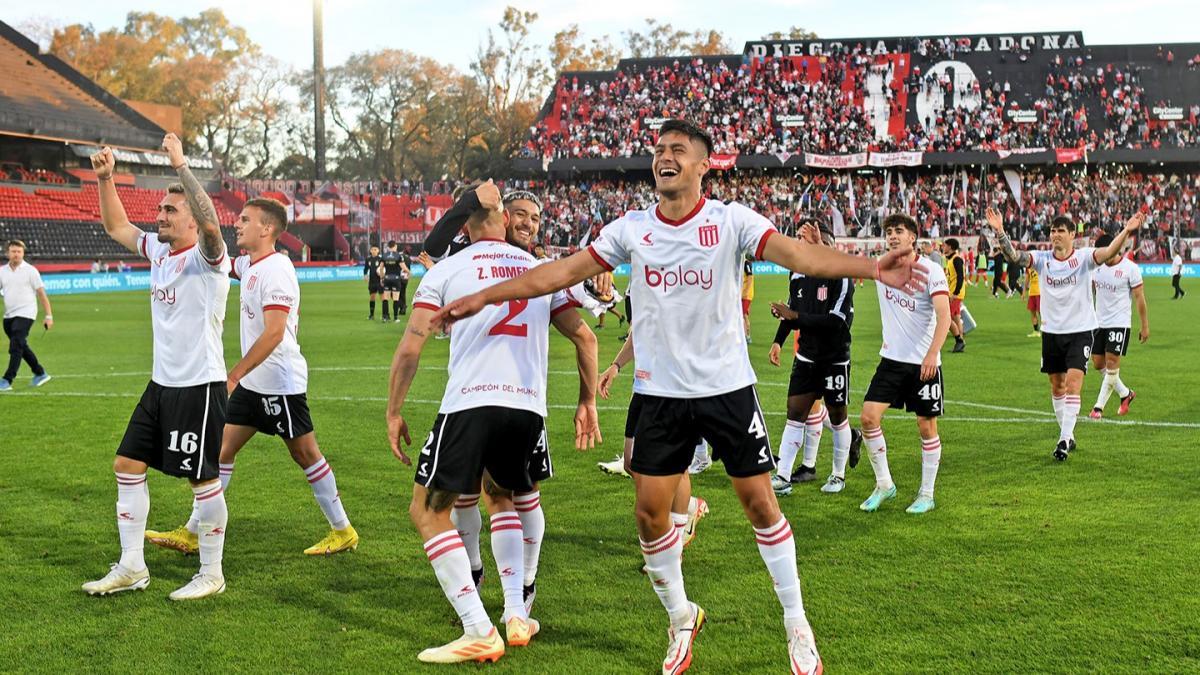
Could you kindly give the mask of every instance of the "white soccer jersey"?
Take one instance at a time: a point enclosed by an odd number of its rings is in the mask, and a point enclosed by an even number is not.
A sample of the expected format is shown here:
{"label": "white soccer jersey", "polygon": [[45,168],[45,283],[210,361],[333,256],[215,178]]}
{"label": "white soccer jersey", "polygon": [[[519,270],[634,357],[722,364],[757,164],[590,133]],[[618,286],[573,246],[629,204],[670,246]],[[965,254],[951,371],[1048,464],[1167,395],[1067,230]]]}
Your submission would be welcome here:
{"label": "white soccer jersey", "polygon": [[1093,282],[1095,289],[1095,305],[1098,327],[1107,328],[1131,328],[1131,306],[1132,290],[1141,286],[1143,281],[1139,266],[1128,258],[1122,257],[1116,265],[1099,265],[1093,274]]}
{"label": "white soccer jersey", "polygon": [[37,302],[37,290],[44,288],[40,273],[27,262],[23,261],[15,270],[9,263],[0,263],[0,295],[3,295],[5,308],[3,315],[5,319],[18,317],[36,320],[38,311]]}
{"label": "white soccer jersey", "polygon": [[[576,306],[563,292],[527,300],[515,300],[486,307],[476,315],[455,323],[451,332],[449,377],[439,412],[448,413],[487,406],[496,406],[526,410],[545,416],[548,360],[549,324],[553,315]],[[497,238],[478,241],[440,262],[424,276],[413,298],[413,308],[436,310],[458,299],[519,276],[538,263],[531,254]]]}
{"label": "white soccer jersey", "polygon": [[741,290],[744,256],[749,252],[760,258],[767,239],[777,231],[767,219],[742,204],[701,199],[694,210],[680,221],[665,220],[656,207],[633,211],[607,225],[587,250],[607,270],[627,262],[632,264],[630,294],[637,299],[637,338],[634,346],[636,367],[633,390],[640,394],[678,398],[698,398],[731,392],[755,384],[756,378],[748,357],[741,310]]}
{"label": "white soccer jersey", "polygon": [[1091,331],[1098,327],[1092,296],[1092,273],[1096,266],[1093,248],[1076,249],[1067,259],[1059,260],[1052,251],[1031,251],[1032,266],[1038,273],[1040,280],[1042,331],[1053,334],[1066,334]]}
{"label": "white soccer jersey", "polygon": [[1172,260],[1171,275],[1178,275],[1182,273],[1183,263],[1183,259],[1181,254],[1177,253],[1173,256]]}
{"label": "white soccer jersey", "polygon": [[[894,361],[918,365],[922,363],[932,344],[937,319],[933,304],[933,297],[940,295],[949,295],[948,283],[943,267],[922,256],[917,263],[927,274],[926,289],[914,295],[879,282],[875,284],[881,312],[883,339],[880,356]],[[937,356],[937,365],[941,365],[940,351]]]}
{"label": "white soccer jersey", "polygon": [[160,385],[170,387],[185,387],[225,381],[227,377],[222,344],[223,324],[229,287],[230,261],[224,252],[215,264],[208,262],[196,244],[172,253],[169,244],[159,242],[154,234],[143,232],[139,238],[138,252],[151,262],[150,291],[154,347],[152,380]]}
{"label": "white soccer jersey", "polygon": [[242,378],[241,385],[255,393],[291,395],[305,393],[307,388],[307,364],[298,346],[298,325],[300,306],[300,290],[294,267],[287,255],[274,252],[253,261],[247,256],[240,256],[233,263],[233,277],[240,279],[240,330],[241,352],[244,357],[265,330],[265,312],[279,311],[287,313],[286,325],[282,341],[263,362]]}

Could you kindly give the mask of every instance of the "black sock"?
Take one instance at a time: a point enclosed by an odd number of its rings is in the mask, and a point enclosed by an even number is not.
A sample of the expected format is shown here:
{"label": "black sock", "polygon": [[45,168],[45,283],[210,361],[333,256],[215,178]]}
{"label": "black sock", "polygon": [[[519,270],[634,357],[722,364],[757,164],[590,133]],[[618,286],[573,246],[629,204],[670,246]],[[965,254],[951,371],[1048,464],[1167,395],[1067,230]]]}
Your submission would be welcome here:
{"label": "black sock", "polygon": [[373,318],[375,314],[376,302],[375,300],[369,300],[369,318]]}
{"label": "black sock", "polygon": [[956,343],[963,343],[964,341],[963,337],[960,335],[956,336],[955,337]]}
{"label": "black sock", "polygon": [[382,316],[384,320],[390,320],[390,305],[389,300],[386,299],[382,301]]}

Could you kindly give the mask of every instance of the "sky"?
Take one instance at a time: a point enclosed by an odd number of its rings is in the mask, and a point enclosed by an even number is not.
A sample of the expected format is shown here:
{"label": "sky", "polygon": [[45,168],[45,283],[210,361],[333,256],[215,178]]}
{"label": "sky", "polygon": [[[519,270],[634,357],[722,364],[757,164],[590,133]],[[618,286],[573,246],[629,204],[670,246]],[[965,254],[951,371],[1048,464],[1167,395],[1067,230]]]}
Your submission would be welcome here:
{"label": "sky", "polygon": [[[539,13],[532,38],[547,45],[555,32],[577,22],[585,36],[612,35],[619,44],[621,31],[641,28],[652,10],[656,19],[683,29],[717,29],[724,33],[736,53],[746,41],[795,25],[817,32],[823,38],[1082,30],[1086,44],[1123,44],[1200,42],[1200,0],[1068,0],[892,1],[765,0],[761,1],[659,0],[650,6],[643,0],[610,0],[579,2],[556,0],[472,0],[417,2],[406,0],[324,0],[325,60],[327,67],[341,63],[353,52],[398,47],[467,70],[489,28],[497,25],[507,4]],[[310,0],[175,0],[171,3],[74,0],[39,3],[26,0],[0,0],[0,20],[19,28],[27,21],[92,24],[98,31],[121,26],[128,11],[152,11],[173,16],[195,15],[207,7],[219,7],[269,54],[298,69],[312,66]]]}

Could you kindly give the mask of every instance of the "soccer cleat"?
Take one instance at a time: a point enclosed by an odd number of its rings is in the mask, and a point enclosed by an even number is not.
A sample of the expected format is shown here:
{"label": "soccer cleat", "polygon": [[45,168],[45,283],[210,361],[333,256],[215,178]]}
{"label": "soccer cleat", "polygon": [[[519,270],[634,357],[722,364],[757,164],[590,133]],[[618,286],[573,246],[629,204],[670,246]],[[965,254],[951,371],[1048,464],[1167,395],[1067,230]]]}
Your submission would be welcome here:
{"label": "soccer cleat", "polygon": [[861,448],[863,440],[862,432],[858,429],[851,427],[851,440],[849,448],[848,461],[849,468],[855,468],[859,462],[861,454]]}
{"label": "soccer cleat", "polygon": [[540,629],[539,621],[529,618],[511,617],[506,623],[506,633],[507,643],[509,647],[523,646],[527,646],[534,635],[538,633]]}
{"label": "soccer cleat", "polygon": [[144,535],[146,539],[157,546],[176,550],[188,555],[194,555],[198,553],[198,535],[189,531],[185,525],[177,527],[173,530],[163,532],[150,530],[146,530]]}
{"label": "soccer cleat", "polygon": [[497,630],[493,627],[488,635],[483,637],[464,635],[458,639],[445,645],[424,650],[418,654],[417,660],[428,663],[458,663],[470,661],[483,662],[496,662],[505,652],[504,642],[500,637]]}
{"label": "soccer cleat", "polygon": [[792,483],[804,483],[816,480],[816,471],[815,467],[809,467],[803,465],[792,475],[791,480]]}
{"label": "soccer cleat", "polygon": [[702,629],[706,620],[705,611],[692,601],[693,615],[693,620],[690,627],[676,631],[672,628],[668,632],[671,642],[666,657],[663,662],[662,671],[663,675],[675,675],[686,671],[690,666],[692,660],[695,638]]}
{"label": "soccer cleat", "polygon": [[806,625],[792,628],[789,632],[788,646],[790,665],[790,672],[794,675],[821,675],[823,671],[823,664],[815,646],[815,640],[810,627]]}
{"label": "soccer cleat", "polygon": [[1130,404],[1135,400],[1136,392],[1130,388],[1128,396],[1121,398],[1121,402],[1117,412],[1118,416],[1123,416],[1127,414],[1129,409]]}
{"label": "soccer cleat", "polygon": [[684,536],[683,546],[687,547],[696,536],[697,527],[700,520],[704,518],[709,512],[709,507],[706,501],[702,498],[696,497],[696,508],[690,511],[687,523],[684,528],[683,534]]}
{"label": "soccer cleat", "polygon": [[110,570],[103,578],[82,584],[82,590],[93,596],[98,595],[102,596],[125,591],[136,590],[143,590],[148,586],[150,579],[147,567],[137,572],[130,570],[117,563],[111,565]]}
{"label": "soccer cleat", "polygon": [[777,474],[776,474],[771,477],[771,484],[773,490],[777,496],[786,496],[791,494],[793,488],[790,480],[786,480]]}
{"label": "soccer cleat", "polygon": [[1041,332],[1037,330],[1034,330],[1026,335],[1027,338],[1041,337]]}
{"label": "soccer cleat", "polygon": [[693,460],[688,468],[688,473],[694,475],[702,473],[710,467],[713,462],[706,452],[703,457],[693,457]]}
{"label": "soccer cleat", "polygon": [[3,379],[0,379],[0,391],[11,391],[12,387],[11,383],[7,380]]}
{"label": "soccer cleat", "polygon": [[1102,410],[1095,406],[1089,414],[1089,418],[1096,420],[1102,419],[1103,415]]}
{"label": "soccer cleat", "polygon": [[484,579],[484,570],[481,566],[481,568],[471,570],[472,580],[477,590],[480,587]]}
{"label": "soccer cleat", "polygon": [[1070,449],[1066,440],[1060,440],[1057,444],[1053,454],[1054,459],[1061,461],[1065,461],[1069,455]]}
{"label": "soccer cleat", "polygon": [[844,478],[832,475],[830,475],[824,485],[820,488],[821,492],[829,494],[840,493],[845,488],[845,482]]}
{"label": "soccer cleat", "polygon": [[917,499],[906,509],[906,513],[913,514],[921,514],[929,512],[935,508],[935,503],[932,496],[918,495]]}
{"label": "soccer cleat", "polygon": [[868,498],[860,505],[860,509],[867,512],[873,512],[877,510],[884,501],[894,499],[897,493],[895,485],[885,489],[876,487]]}
{"label": "soccer cleat", "polygon": [[176,601],[194,600],[223,593],[226,587],[224,578],[204,573],[195,574],[189,583],[169,594],[169,599]]}
{"label": "soccer cleat", "polygon": [[614,460],[607,462],[598,462],[598,467],[603,471],[608,474],[621,476],[629,478],[630,474],[625,470],[623,457],[619,455]]}
{"label": "soccer cleat", "polygon": [[1073,453],[1076,449],[1076,442],[1074,438],[1072,438],[1067,440],[1068,446],[1068,451]]}
{"label": "soccer cleat", "polygon": [[341,530],[331,530],[327,536],[316,544],[304,550],[304,554],[312,556],[319,555],[330,555],[345,551],[355,551],[359,542],[359,536],[353,527],[349,525]]}
{"label": "soccer cleat", "polygon": [[52,376],[46,373],[40,375],[36,375],[32,378],[31,385],[34,387],[39,387],[43,385],[52,379]]}
{"label": "soccer cleat", "polygon": [[[535,581],[527,585],[523,586],[523,599],[527,617],[530,613],[536,596],[536,581]],[[479,574],[482,578],[482,569]]]}
{"label": "soccer cleat", "polygon": [[965,348],[965,342],[961,341],[956,341],[952,349],[952,353],[960,353],[964,352]]}

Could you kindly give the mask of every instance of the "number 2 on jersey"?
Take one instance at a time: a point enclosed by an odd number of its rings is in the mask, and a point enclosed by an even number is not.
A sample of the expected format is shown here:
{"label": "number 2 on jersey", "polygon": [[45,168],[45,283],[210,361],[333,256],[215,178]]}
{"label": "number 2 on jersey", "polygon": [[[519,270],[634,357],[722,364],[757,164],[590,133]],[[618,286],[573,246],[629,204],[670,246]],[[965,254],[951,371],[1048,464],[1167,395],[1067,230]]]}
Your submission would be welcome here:
{"label": "number 2 on jersey", "polygon": [[[525,310],[529,303],[528,299],[520,299],[508,301],[508,314],[490,329],[488,333],[489,336],[506,335],[520,337],[527,337],[528,333],[528,324],[517,324],[510,323],[510,321],[516,318],[519,314]],[[503,303],[496,303],[499,305]]]}

